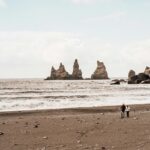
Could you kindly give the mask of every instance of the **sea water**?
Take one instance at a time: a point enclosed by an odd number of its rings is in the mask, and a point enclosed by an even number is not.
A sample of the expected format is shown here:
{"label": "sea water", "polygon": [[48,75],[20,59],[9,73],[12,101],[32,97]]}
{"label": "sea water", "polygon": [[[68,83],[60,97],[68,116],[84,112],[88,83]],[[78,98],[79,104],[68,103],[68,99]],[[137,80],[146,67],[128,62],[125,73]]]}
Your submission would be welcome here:
{"label": "sea water", "polygon": [[10,79],[4,80],[0,80],[0,111],[9,111],[28,110],[51,109],[69,108],[86,107],[104,106],[121,105],[122,103],[129,104],[145,104],[150,103],[150,85],[147,84],[129,85],[126,83],[119,85],[110,85],[111,81],[112,80],[61,80],[45,81],[42,79]]}

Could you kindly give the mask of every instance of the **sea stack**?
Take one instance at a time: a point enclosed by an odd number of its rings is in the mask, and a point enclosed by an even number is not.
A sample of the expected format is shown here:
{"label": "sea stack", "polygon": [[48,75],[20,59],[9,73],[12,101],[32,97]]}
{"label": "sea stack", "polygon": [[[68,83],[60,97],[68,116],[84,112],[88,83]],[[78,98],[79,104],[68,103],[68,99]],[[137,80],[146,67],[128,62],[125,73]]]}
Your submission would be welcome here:
{"label": "sea stack", "polygon": [[150,76],[150,67],[147,66],[145,69],[144,73],[149,76]]}
{"label": "sea stack", "polygon": [[150,68],[148,67],[146,67],[145,71],[136,75],[134,71],[132,70],[129,71],[128,78],[128,84],[149,84],[150,82]]}
{"label": "sea stack", "polygon": [[54,70],[56,69],[53,67],[51,69],[51,74],[49,79],[52,80],[64,80],[69,79],[70,75],[69,74],[65,69],[65,67],[61,62],[58,70]]}
{"label": "sea stack", "polygon": [[83,79],[82,76],[82,72],[79,67],[78,61],[76,58],[73,66],[73,70],[71,78],[74,80],[79,80]]}
{"label": "sea stack", "polygon": [[130,81],[132,77],[134,77],[136,74],[134,70],[130,70],[128,74],[128,81]]}
{"label": "sea stack", "polygon": [[107,74],[106,68],[103,62],[97,61],[97,67],[94,73],[92,74],[91,79],[109,79],[108,76],[108,72]]}
{"label": "sea stack", "polygon": [[56,79],[56,69],[52,66],[51,71],[51,73],[50,78],[53,79],[51,80]]}

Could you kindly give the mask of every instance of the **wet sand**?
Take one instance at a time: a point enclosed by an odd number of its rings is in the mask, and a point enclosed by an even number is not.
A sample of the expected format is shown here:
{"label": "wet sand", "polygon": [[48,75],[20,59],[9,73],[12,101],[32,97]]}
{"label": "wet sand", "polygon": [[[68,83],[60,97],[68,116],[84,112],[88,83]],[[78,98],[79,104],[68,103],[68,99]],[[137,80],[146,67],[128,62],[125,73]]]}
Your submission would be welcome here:
{"label": "wet sand", "polygon": [[131,107],[130,118],[121,119],[120,116],[119,106],[88,108],[73,109],[51,110],[32,111],[16,112],[8,112],[0,113],[0,150],[150,150],[150,105],[132,105]]}

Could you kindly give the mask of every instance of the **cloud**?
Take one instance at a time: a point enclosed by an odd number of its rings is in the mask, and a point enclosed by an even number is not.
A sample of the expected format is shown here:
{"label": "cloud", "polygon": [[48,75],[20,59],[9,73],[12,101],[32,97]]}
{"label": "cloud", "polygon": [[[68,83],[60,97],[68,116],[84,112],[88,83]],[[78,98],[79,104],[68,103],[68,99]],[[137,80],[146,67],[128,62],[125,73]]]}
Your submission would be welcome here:
{"label": "cloud", "polygon": [[112,21],[120,19],[128,14],[124,12],[114,12],[112,13],[107,15],[92,17],[84,19],[84,22],[88,23],[92,22],[96,23],[94,22],[97,22],[107,21],[114,20]]}
{"label": "cloud", "polygon": [[77,5],[82,4],[91,4],[96,2],[98,0],[70,0],[75,4],[79,4]]}
{"label": "cloud", "polygon": [[[55,32],[0,32],[0,68],[3,68],[3,72],[0,76],[2,76],[6,77],[7,75],[11,77],[12,76],[23,76],[22,73],[25,76],[38,76],[42,75],[45,70],[43,72],[42,69],[44,67],[48,68],[46,72],[49,72],[52,65],[58,66],[60,62],[68,63],[72,57],[72,53],[74,56],[73,60],[78,54],[78,50],[80,46],[80,41],[78,37],[78,35],[69,33]],[[18,70],[14,69],[18,68]],[[41,70],[40,74],[39,70]],[[24,68],[24,70],[21,69]],[[29,71],[24,71],[27,70]]]}
{"label": "cloud", "polygon": [[54,32],[0,32],[0,67],[3,71],[0,75],[2,77],[8,77],[6,76],[13,77],[17,76],[26,77],[38,77],[43,76],[44,73],[47,72],[46,77],[48,75],[51,67],[53,64],[57,69],[61,61],[65,64],[66,68],[69,72],[72,72],[72,67],[74,59],[78,57],[84,76],[90,76],[96,68],[96,60],[99,59],[103,61],[109,57],[108,51],[111,47],[108,43],[102,42],[97,39],[86,38],[79,34],[70,33]]}
{"label": "cloud", "polygon": [[6,7],[7,6],[5,0],[0,0],[0,7]]}
{"label": "cloud", "polygon": [[70,46],[74,46],[75,42],[76,44],[76,39],[71,34],[55,32],[1,32],[0,35],[0,51],[3,56],[1,59],[1,61],[3,60],[4,62],[7,61],[14,59],[18,60],[15,62],[17,63],[27,58],[28,58],[34,61],[35,60],[39,60],[43,62],[47,62],[52,63],[56,62],[56,60],[61,60],[61,58],[63,58],[65,54],[64,50],[69,49]]}
{"label": "cloud", "polygon": [[112,2],[112,0],[68,0],[70,1],[74,4],[79,5],[85,5],[94,4],[98,2],[106,2],[104,3],[108,2]]}
{"label": "cloud", "polygon": [[89,77],[94,71],[96,67],[96,61],[99,60],[104,62],[108,71],[110,77],[115,76],[127,76],[129,70],[133,68],[137,72],[143,71],[146,65],[149,65],[149,59],[150,39],[146,39],[142,41],[138,41],[133,43],[128,43],[119,45],[117,42],[103,41],[101,39],[90,37],[84,37],[83,35],[71,33],[59,32],[0,32],[0,64],[1,72],[0,77],[45,77],[49,75],[50,69],[53,64],[57,69],[60,62],[63,62],[66,67],[67,71],[72,72],[72,67],[74,59],[77,58],[79,59],[80,67],[82,70],[84,77]]}
{"label": "cloud", "polygon": [[143,72],[146,66],[149,65],[150,65],[149,62],[149,57],[150,43],[150,39],[144,39],[146,40],[137,41],[133,43],[127,45],[122,48],[122,54],[121,52],[122,60],[125,60],[127,63],[128,67],[133,68],[137,73],[139,72]]}

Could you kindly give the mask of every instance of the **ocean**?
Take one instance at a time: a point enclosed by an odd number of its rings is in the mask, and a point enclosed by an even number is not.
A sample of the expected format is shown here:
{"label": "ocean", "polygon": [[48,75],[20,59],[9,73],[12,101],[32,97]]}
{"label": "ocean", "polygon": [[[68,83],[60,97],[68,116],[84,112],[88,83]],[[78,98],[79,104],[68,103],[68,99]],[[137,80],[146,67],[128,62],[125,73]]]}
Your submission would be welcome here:
{"label": "ocean", "polygon": [[0,112],[5,111],[12,111],[29,110],[52,109],[68,108],[87,107],[105,106],[120,105],[123,103],[128,104],[146,104],[150,103],[150,85],[146,84],[132,85],[128,85],[127,83],[123,83],[120,85],[110,85],[111,80],[70,80],[66,81],[62,80],[45,81],[42,79],[9,79],[5,80],[0,79]]}

